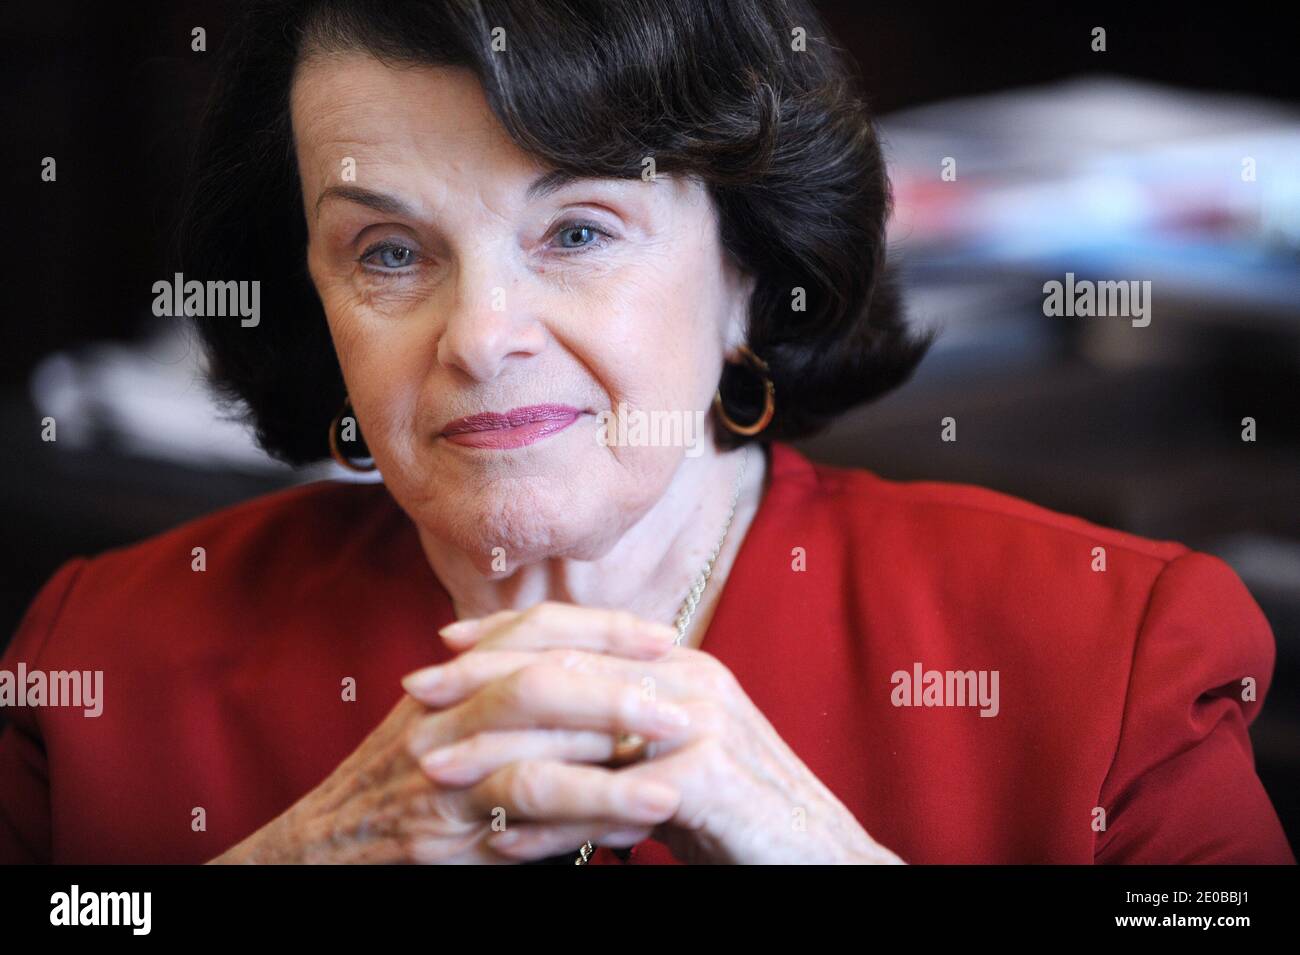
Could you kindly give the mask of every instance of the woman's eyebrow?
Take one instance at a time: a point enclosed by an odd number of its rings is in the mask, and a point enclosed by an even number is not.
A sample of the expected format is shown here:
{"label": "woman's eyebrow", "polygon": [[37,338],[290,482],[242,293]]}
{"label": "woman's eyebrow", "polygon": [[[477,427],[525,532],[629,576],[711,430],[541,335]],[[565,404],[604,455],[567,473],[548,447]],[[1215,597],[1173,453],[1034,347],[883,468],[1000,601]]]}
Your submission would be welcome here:
{"label": "woman's eyebrow", "polygon": [[337,198],[356,203],[385,214],[414,219],[418,217],[415,209],[402,200],[392,195],[354,186],[336,185],[324,189],[317,200],[315,210],[318,218],[322,203],[328,198]]}
{"label": "woman's eyebrow", "polygon": [[[606,183],[635,183],[644,181],[634,177],[587,176],[576,174],[563,170],[553,170],[538,177],[527,189],[525,195],[527,202],[543,198],[575,182]],[[655,179],[644,180],[653,185]]]}
{"label": "woman's eyebrow", "polygon": [[[359,204],[385,214],[409,218],[418,218],[416,210],[399,197],[355,186],[335,185],[322,190],[315,205],[315,212],[319,218],[320,207],[326,199],[335,198]],[[563,170],[553,170],[541,175],[530,184],[526,191],[526,200],[533,201],[545,197],[575,182],[589,180],[596,180],[601,177],[585,177]]]}
{"label": "woman's eyebrow", "polygon": [[552,170],[538,177],[526,190],[526,200],[531,202],[544,197],[578,180],[579,176],[564,170]]}

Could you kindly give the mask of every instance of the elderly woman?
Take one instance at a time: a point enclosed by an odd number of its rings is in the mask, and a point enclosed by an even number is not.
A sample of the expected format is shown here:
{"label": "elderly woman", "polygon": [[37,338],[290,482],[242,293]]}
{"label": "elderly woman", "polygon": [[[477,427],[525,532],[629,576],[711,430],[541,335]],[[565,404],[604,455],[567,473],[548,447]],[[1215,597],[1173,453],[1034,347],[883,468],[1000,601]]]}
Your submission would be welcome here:
{"label": "elderly woman", "polygon": [[974,487],[889,480],[811,463],[787,444],[907,379],[928,343],[905,328],[883,262],[889,187],[873,126],[812,9],[788,0],[367,3],[259,2],[232,36],[199,147],[183,267],[188,280],[261,282],[261,321],[198,317],[222,392],[242,402],[266,450],[295,463],[326,457],[382,474],[382,483],[316,483],[253,500],[122,550],[66,563],[37,596],[4,660],[6,669],[103,671],[103,715],[31,706],[16,711],[0,742],[0,856],[9,860],[110,862],[1294,862],[1252,762],[1248,732],[1272,676],[1273,637],[1254,600],[1224,563],[1175,543],[1146,540]]}

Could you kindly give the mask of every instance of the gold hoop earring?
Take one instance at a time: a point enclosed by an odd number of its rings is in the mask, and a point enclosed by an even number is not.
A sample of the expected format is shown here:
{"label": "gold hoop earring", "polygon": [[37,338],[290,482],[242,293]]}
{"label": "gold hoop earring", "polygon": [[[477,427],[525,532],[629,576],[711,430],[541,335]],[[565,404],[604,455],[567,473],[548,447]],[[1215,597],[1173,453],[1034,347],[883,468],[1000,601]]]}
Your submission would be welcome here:
{"label": "gold hoop earring", "polygon": [[[331,457],[342,466],[351,471],[359,473],[368,473],[376,470],[377,466],[373,461],[368,465],[358,465],[344,455],[339,446],[338,436],[339,428],[344,417],[351,409],[350,396],[346,396],[342,406],[330,423],[328,435],[329,446]],[[355,416],[353,418],[354,427],[356,424]]]}
{"label": "gold hoop earring", "polygon": [[715,391],[714,406],[724,426],[735,434],[748,437],[758,434],[766,428],[774,416],[775,408],[775,392],[774,383],[769,374],[769,365],[745,345],[740,345],[739,351],[743,359],[756,369],[763,382],[764,388],[764,409],[758,420],[751,425],[739,425],[728,416],[723,406],[720,389]]}

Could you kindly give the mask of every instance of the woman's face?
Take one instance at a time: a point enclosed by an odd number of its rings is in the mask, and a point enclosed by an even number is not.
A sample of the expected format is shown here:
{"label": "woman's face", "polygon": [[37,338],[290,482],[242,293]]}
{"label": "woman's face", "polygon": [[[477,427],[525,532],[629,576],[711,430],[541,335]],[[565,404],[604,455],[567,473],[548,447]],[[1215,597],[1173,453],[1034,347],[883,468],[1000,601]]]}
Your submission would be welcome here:
{"label": "woman's face", "polygon": [[[292,118],[309,235],[308,261],[362,432],[393,496],[425,533],[457,546],[487,573],[497,546],[511,566],[557,555],[589,560],[602,554],[661,497],[685,455],[684,447],[620,446],[601,439],[599,413],[629,408],[649,412],[707,413],[726,354],[743,340],[750,283],[724,257],[712,204],[700,183],[661,175],[653,181],[596,179],[536,185],[547,171],[509,141],[469,70],[422,67],[392,68],[362,53],[311,57],[299,67],[292,93]],[[447,427],[462,418],[541,405],[560,406],[551,420],[493,432]]]}

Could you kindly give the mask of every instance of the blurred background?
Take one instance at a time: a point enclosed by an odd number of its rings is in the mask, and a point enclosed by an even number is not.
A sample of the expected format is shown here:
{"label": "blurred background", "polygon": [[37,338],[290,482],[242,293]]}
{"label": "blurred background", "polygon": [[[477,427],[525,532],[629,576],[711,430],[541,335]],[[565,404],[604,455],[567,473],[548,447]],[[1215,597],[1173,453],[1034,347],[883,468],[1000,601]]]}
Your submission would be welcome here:
{"label": "blurred background", "polygon": [[[993,13],[877,12],[862,3],[816,4],[857,65],[883,134],[896,195],[889,242],[914,321],[942,329],[936,347],[911,383],[803,447],[812,457],[899,477],[978,483],[1107,525],[1208,551],[1228,561],[1245,581],[1274,627],[1278,656],[1273,688],[1252,733],[1258,768],[1294,845],[1300,845],[1300,350],[1300,105],[1290,36],[1263,17],[1127,11],[1121,14],[1046,12],[1046,4]],[[164,278],[190,142],[222,39],[237,3],[23,4],[9,9],[0,25],[0,128],[5,129],[5,347],[0,350],[0,522],[0,646],[37,590],[62,561],[140,539],[210,510],[289,484],[344,474],[332,464],[295,472],[266,459],[239,426],[222,418],[203,387],[201,357],[173,321],[152,317],[152,283]],[[1083,279],[1151,281],[1151,324],[1137,328],[1124,318],[1045,317],[1043,283]],[[940,441],[940,419],[958,418],[958,441]],[[41,441],[41,418],[58,420],[58,441]],[[45,156],[57,158],[57,182],[39,181]],[[206,29],[208,53],[192,52],[190,30]],[[1256,419],[1256,441],[1242,441],[1242,418]],[[956,179],[942,178],[944,158],[956,160]],[[1105,29],[1105,52],[1093,50],[1096,27]]]}

